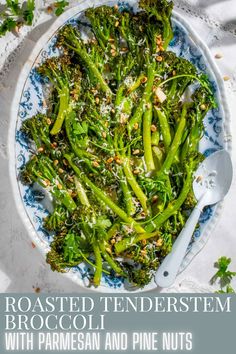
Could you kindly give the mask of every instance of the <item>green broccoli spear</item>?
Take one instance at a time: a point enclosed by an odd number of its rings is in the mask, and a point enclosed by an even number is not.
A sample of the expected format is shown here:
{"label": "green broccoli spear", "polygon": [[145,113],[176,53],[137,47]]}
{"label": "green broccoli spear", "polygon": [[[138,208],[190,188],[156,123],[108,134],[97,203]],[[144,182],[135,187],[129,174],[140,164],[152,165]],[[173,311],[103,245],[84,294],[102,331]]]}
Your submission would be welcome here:
{"label": "green broccoli spear", "polygon": [[[140,8],[142,8],[149,16],[149,23],[151,22],[150,21],[154,20],[161,24],[161,30],[162,38],[164,41],[163,46],[165,49],[168,47],[169,43],[173,37],[173,35],[171,23],[171,15],[173,7],[173,3],[171,0],[170,2],[166,0],[140,0],[139,3]],[[154,34],[152,31],[152,36],[154,36]]]}
{"label": "green broccoli spear", "polygon": [[89,54],[86,49],[86,47],[82,39],[81,40],[80,32],[75,28],[70,25],[65,25],[59,33],[58,41],[58,45],[63,47],[67,49],[73,50],[81,59],[83,63],[88,69],[89,72],[99,84],[103,92],[110,96],[112,95],[111,89],[109,87],[99,70],[95,64],[91,59]]}
{"label": "green broccoli spear", "polygon": [[39,156],[34,156],[26,165],[21,173],[21,181],[27,184],[31,183],[36,182],[45,188],[50,192],[57,202],[63,204],[67,208],[69,212],[73,212],[76,208],[76,204],[71,196],[67,190],[64,184],[60,178],[55,171],[52,161],[46,156],[41,155]]}
{"label": "green broccoli spear", "polygon": [[51,146],[50,134],[50,130],[51,120],[45,115],[41,114],[37,114],[37,115],[24,121],[23,121],[21,129],[35,144],[37,149],[38,149],[44,145],[48,148],[52,147]]}
{"label": "green broccoli spear", "polygon": [[49,58],[40,66],[37,69],[40,74],[48,78],[57,92],[59,97],[59,105],[57,117],[53,127],[50,134],[55,135],[59,133],[62,127],[66,115],[70,112],[71,108],[71,103],[74,101],[73,96],[70,95],[71,91],[79,90],[80,85],[79,84],[81,74],[80,71],[79,66],[71,66],[70,60],[69,56],[64,55],[58,58],[57,57]]}

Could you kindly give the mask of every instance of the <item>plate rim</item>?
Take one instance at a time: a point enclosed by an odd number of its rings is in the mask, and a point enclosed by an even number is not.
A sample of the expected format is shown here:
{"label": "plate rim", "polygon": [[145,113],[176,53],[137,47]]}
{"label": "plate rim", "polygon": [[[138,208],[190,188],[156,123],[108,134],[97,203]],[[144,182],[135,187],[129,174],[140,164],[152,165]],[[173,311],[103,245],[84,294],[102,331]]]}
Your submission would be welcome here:
{"label": "plate rim", "polygon": [[[81,3],[68,10],[55,20],[49,28],[34,45],[30,54],[22,69],[20,70],[13,97],[10,110],[10,119],[8,135],[9,174],[14,200],[18,214],[22,221],[31,240],[37,247],[37,249],[45,260],[46,249],[45,244],[41,241],[28,216],[23,203],[19,189],[15,163],[15,130],[17,121],[19,105],[23,88],[27,79],[31,69],[40,52],[58,29],[70,18],[89,7],[100,4],[107,3],[107,1],[92,0],[88,1],[84,0]],[[174,10],[171,16],[178,21],[190,35],[194,43],[199,47],[206,59],[216,79],[219,90],[218,98],[223,112],[223,128],[224,134],[231,136],[230,117],[230,112],[226,96],[226,92],[222,76],[218,67],[208,47],[184,17]],[[207,242],[216,224],[220,220],[220,216],[223,206],[223,201],[217,205],[217,206],[211,219],[204,229],[199,240],[195,244],[185,257],[180,270],[181,273],[202,249]],[[101,286],[97,288],[87,288],[77,281],[79,280],[74,277],[72,272],[61,274],[71,280],[84,290],[88,291],[93,291],[102,293],[106,292],[108,293],[117,292],[128,293],[132,291],[122,289],[115,290],[109,287]],[[232,149],[232,141],[230,140],[225,142],[225,148],[231,155]],[[140,293],[150,291],[157,289],[156,285],[148,289],[143,288],[132,292]]]}

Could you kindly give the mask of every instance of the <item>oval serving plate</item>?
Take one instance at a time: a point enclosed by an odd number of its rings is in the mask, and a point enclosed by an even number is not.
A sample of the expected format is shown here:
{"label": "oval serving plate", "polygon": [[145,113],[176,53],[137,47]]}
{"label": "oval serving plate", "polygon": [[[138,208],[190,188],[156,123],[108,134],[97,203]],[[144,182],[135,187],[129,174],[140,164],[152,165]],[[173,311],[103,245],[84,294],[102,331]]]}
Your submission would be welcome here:
{"label": "oval serving plate", "polygon": [[[43,201],[41,192],[22,185],[17,178],[20,169],[30,157],[30,146],[20,131],[22,121],[30,117],[37,112],[44,110],[44,97],[42,85],[40,78],[35,69],[37,65],[48,57],[57,55],[57,51],[53,47],[58,29],[67,22],[72,22],[82,16],[85,9],[89,7],[105,4],[114,6],[118,1],[91,0],[92,1],[83,1],[77,6],[69,10],[58,18],[46,34],[40,38],[25,65],[19,77],[11,110],[11,121],[9,134],[10,174],[15,199],[19,212],[31,238],[44,256],[48,252],[53,236],[44,230],[42,220],[48,213],[51,205],[46,196]],[[208,74],[214,90],[218,108],[210,111],[205,118],[205,134],[201,141],[199,148],[206,156],[219,149],[231,150],[231,143],[226,137],[230,135],[229,126],[229,113],[222,79],[208,49],[180,15],[174,12],[172,18],[173,22],[174,36],[169,49],[194,63],[200,70]],[[206,243],[219,216],[223,203],[213,207],[207,207],[201,215],[200,225],[189,248],[181,268],[182,271]],[[102,292],[113,292],[146,291],[156,288],[154,281],[142,289],[134,289],[124,282],[122,278],[103,275],[101,286],[95,290]],[[92,270],[87,264],[83,263],[64,274],[81,286],[87,287]],[[120,9],[129,8],[138,9],[137,0],[132,0],[128,2],[119,1],[118,5]]]}

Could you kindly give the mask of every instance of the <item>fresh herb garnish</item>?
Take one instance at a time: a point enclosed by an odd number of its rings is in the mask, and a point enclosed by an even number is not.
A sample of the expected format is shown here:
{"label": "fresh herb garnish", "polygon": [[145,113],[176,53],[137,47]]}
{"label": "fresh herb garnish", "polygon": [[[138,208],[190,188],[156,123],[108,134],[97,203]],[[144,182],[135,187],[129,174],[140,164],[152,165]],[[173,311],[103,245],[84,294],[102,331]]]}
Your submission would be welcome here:
{"label": "fresh herb garnish", "polygon": [[26,7],[23,11],[23,18],[25,22],[26,25],[31,26],[33,21],[35,8],[35,1],[33,0],[27,0]]}
{"label": "fresh herb garnish", "polygon": [[[4,36],[6,33],[11,31],[24,25],[30,26],[32,25],[35,13],[35,0],[27,0],[21,4],[18,0],[6,0],[6,6],[2,5],[3,9],[0,14],[0,18],[2,18],[2,22],[0,24],[0,37]],[[54,11],[56,16],[60,16],[64,12],[65,8],[69,5],[69,2],[64,0],[54,2],[52,7],[50,6],[51,11],[55,10]]]}
{"label": "fresh herb garnish", "polygon": [[212,277],[210,282],[212,285],[219,281],[220,289],[217,293],[234,293],[234,289],[232,288],[230,284],[234,276],[235,277],[236,276],[236,272],[231,272],[233,271],[228,270],[228,268],[231,262],[231,258],[228,258],[224,256],[222,256],[214,265],[218,270],[214,276]]}
{"label": "fresh herb garnish", "polygon": [[60,0],[62,1],[56,1],[54,4],[55,9],[56,7],[55,14],[56,16],[60,16],[64,11],[66,6],[67,7],[69,4],[69,2],[64,0]]}
{"label": "fresh herb garnish", "polygon": [[6,0],[6,4],[7,4],[9,10],[11,10],[12,14],[17,16],[21,14],[21,7],[19,5],[19,1],[17,0]]}
{"label": "fresh herb garnish", "polygon": [[8,31],[11,31],[15,29],[17,25],[17,22],[13,19],[9,17],[10,18],[6,18],[0,25],[0,37],[5,35]]}
{"label": "fresh herb garnish", "polygon": [[18,28],[22,26],[23,25],[31,26],[34,18],[35,5],[35,1],[33,0],[28,0],[21,5],[20,5],[18,0],[7,0],[6,5],[4,9],[1,13],[0,16],[3,20],[1,24],[0,25],[0,37],[5,35],[8,32]]}

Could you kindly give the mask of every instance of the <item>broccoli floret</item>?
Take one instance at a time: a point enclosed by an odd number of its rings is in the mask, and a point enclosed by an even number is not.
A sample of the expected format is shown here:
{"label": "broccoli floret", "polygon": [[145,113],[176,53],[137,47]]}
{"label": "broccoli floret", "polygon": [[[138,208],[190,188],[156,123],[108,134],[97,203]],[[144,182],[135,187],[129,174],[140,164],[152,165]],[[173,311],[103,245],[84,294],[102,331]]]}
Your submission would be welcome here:
{"label": "broccoli floret", "polygon": [[52,243],[51,245],[51,248],[46,257],[46,262],[50,265],[52,270],[55,271],[59,272],[64,273],[66,272],[65,267],[65,262],[63,254],[58,253],[53,247]]}
{"label": "broccoli floret", "polygon": [[119,24],[119,14],[114,7],[106,6],[99,6],[101,7],[91,8],[87,9],[85,13],[86,16],[89,20],[92,26],[92,29],[102,49],[104,50],[113,43],[117,48],[118,36],[118,32],[117,28]]}
{"label": "broccoli floret", "polygon": [[[149,16],[149,22],[153,20],[158,22],[161,23],[162,27],[162,36],[163,42],[164,40],[163,46],[165,49],[168,47],[169,43],[173,37],[173,33],[171,23],[171,15],[173,7],[173,3],[171,0],[170,2],[166,0],[140,0],[139,3],[139,7],[143,9]],[[151,31],[150,31],[152,33],[152,37],[155,32]]]}
{"label": "broccoli floret", "polygon": [[196,89],[192,96],[192,99],[194,103],[194,108],[197,109],[197,108],[201,111],[202,115],[202,120],[204,117],[211,108],[215,108],[216,106],[215,98],[211,89],[209,81],[206,79],[204,75],[200,75],[201,85],[200,87]]}
{"label": "broccoli floret", "polygon": [[51,250],[47,254],[47,263],[50,264],[52,270],[60,272],[66,272],[66,268],[68,268],[79,265],[84,259],[79,251],[78,245],[74,237],[74,234],[70,232],[66,234],[65,233],[57,234],[54,238],[53,242],[51,244]]}
{"label": "broccoli floret", "polygon": [[190,210],[194,208],[196,204],[196,199],[192,190],[191,190],[188,194],[186,199],[183,205],[183,209]]}
{"label": "broccoli floret", "polygon": [[62,206],[56,206],[52,214],[45,218],[44,221],[44,227],[49,231],[59,230],[64,225],[67,220],[69,216],[69,214],[66,208]]}
{"label": "broccoli floret", "polygon": [[74,27],[70,25],[67,25],[62,28],[60,32],[59,32],[57,45],[64,48],[66,50],[72,50],[78,55],[82,62],[88,70],[88,72],[92,81],[96,81],[101,88],[101,90],[109,96],[113,95],[108,85],[98,68],[93,61],[87,51],[86,46],[82,39],[79,30]]}
{"label": "broccoli floret", "polygon": [[161,249],[160,250],[161,258],[163,258],[171,252],[173,244],[173,237],[171,233],[165,232],[163,232],[161,237],[162,241]]}
{"label": "broccoli floret", "polygon": [[146,285],[149,284],[153,276],[153,267],[152,269],[146,266],[140,266],[136,267],[133,265],[126,266],[126,270],[128,271],[128,279],[130,283],[135,285],[137,287],[142,288]]}
{"label": "broccoli floret", "polygon": [[45,115],[41,114],[37,114],[37,115],[31,118],[26,120],[22,123],[22,127],[21,129],[35,144],[38,150],[42,145],[44,145],[49,148],[50,148],[51,144],[50,135],[51,120]]}
{"label": "broccoli floret", "polygon": [[49,191],[55,199],[57,201],[65,206],[70,213],[76,209],[76,204],[71,196],[60,178],[55,171],[52,161],[46,156],[41,155],[39,156],[35,156],[26,164],[21,173],[20,177],[22,182],[26,184],[31,184],[35,182],[38,183]]}
{"label": "broccoli floret", "polygon": [[127,11],[120,12],[119,24],[118,29],[120,33],[121,37],[126,43],[129,50],[133,56],[139,56],[139,63],[136,64],[138,68],[142,68],[143,59],[142,59],[145,54],[145,48],[148,43],[146,36],[147,16],[143,12],[139,12],[136,14],[131,13]]}
{"label": "broccoli floret", "polygon": [[186,90],[187,87],[196,80],[197,72],[196,67],[189,61],[183,58],[177,57],[175,53],[168,51],[161,54],[163,59],[162,62],[158,63],[157,70],[161,75],[165,75],[167,83],[164,85],[164,89],[167,94],[167,99],[162,106],[167,115],[172,108],[172,111],[174,107],[179,101]]}
{"label": "broccoli floret", "polygon": [[124,258],[132,260],[132,263],[124,263],[124,266],[127,273],[129,281],[135,285],[141,288],[149,283],[152,278],[154,271],[158,268],[159,264],[159,260],[158,256],[159,248],[155,245],[157,244],[152,242],[147,241],[147,242],[137,244],[135,247],[133,247],[126,252]]}

